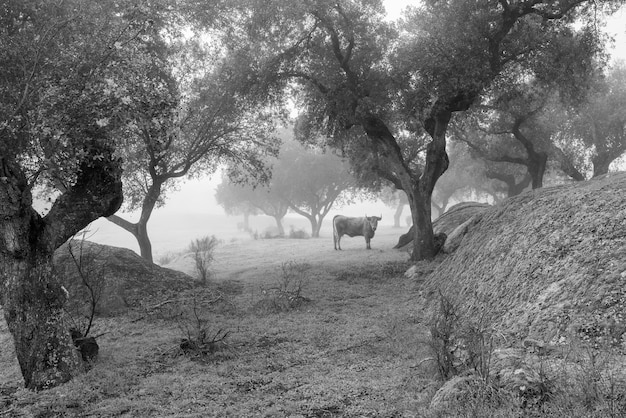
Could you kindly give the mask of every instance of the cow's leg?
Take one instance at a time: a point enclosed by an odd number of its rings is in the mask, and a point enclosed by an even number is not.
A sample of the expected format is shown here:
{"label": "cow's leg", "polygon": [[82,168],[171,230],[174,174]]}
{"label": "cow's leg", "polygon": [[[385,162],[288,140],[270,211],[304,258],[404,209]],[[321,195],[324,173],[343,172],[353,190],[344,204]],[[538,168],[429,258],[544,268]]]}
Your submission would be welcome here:
{"label": "cow's leg", "polygon": [[337,237],[337,246],[338,248],[335,249],[341,250],[340,243],[341,237],[343,236],[339,235]]}
{"label": "cow's leg", "polygon": [[370,240],[368,239],[366,239],[366,249],[369,249],[367,250],[371,249],[370,242]]}

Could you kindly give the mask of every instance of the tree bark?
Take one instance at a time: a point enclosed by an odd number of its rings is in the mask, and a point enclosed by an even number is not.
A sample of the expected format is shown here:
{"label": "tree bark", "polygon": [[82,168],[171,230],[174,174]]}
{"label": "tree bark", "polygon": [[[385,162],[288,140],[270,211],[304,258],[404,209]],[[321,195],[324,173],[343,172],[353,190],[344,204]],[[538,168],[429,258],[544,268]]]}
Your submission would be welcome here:
{"label": "tree bark", "polygon": [[608,173],[610,165],[612,161],[608,156],[603,154],[601,155],[597,155],[592,158],[593,172],[593,176],[594,178]]}
{"label": "tree bark", "polygon": [[409,201],[413,200],[414,208],[412,207],[414,231],[412,261],[416,261],[433,258],[436,254],[432,224],[431,203],[433,191],[437,181],[448,167],[449,162],[446,150],[446,134],[452,114],[450,110],[439,110],[425,124],[426,129],[433,140],[427,145],[426,162],[423,174],[409,197]]}
{"label": "tree bark", "polygon": [[148,233],[147,225],[153,211],[159,198],[164,180],[154,180],[142,202],[142,208],[139,220],[135,223],[130,222],[117,215],[112,215],[106,218],[111,222],[114,223],[133,235],[136,239],[140,250],[141,257],[152,263],[153,259],[152,248],[150,239]]}
{"label": "tree bark", "polygon": [[401,201],[398,205],[394,214],[394,228],[399,228],[401,227],[400,223],[401,217],[405,203]]}
{"label": "tree bark", "polygon": [[37,390],[50,388],[69,381],[82,371],[82,363],[68,331],[65,311],[66,295],[54,271],[53,262],[54,250],[98,217],[110,215],[118,209],[122,201],[121,169],[105,139],[89,141],[90,149],[81,165],[75,184],[58,197],[46,217],[41,217],[32,207],[32,194],[25,175],[18,164],[0,156],[0,282],[2,303],[7,324],[13,338],[19,364],[27,388]]}

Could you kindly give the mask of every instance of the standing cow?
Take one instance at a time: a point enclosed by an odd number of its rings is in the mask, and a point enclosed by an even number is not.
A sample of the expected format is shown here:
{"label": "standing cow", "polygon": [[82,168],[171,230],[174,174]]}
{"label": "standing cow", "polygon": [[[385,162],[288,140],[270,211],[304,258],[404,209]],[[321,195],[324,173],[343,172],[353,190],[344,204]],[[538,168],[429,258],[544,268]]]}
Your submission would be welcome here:
{"label": "standing cow", "polygon": [[351,237],[358,236],[364,236],[367,249],[371,249],[370,242],[371,238],[373,238],[377,227],[378,221],[382,220],[382,215],[379,217],[374,216],[370,217],[356,218],[337,215],[333,219],[333,235],[335,250],[341,250],[340,243],[341,238],[343,235],[347,235]]}

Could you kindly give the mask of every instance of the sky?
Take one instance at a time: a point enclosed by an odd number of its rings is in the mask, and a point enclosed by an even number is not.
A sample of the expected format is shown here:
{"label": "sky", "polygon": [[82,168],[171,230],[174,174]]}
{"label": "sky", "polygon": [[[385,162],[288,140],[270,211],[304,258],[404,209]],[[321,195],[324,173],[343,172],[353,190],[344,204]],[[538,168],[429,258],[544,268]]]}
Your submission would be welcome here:
{"label": "sky", "polygon": [[[193,239],[208,235],[216,235],[221,238],[234,237],[242,237],[237,228],[237,222],[241,222],[241,217],[226,218],[223,209],[216,204],[214,197],[216,187],[222,180],[219,172],[201,179],[181,181],[180,190],[168,196],[165,206],[154,211],[148,227],[152,241],[155,256],[182,249]],[[380,202],[362,202],[346,207],[333,209],[325,220],[325,226],[322,230],[322,235],[329,235],[330,221],[334,215],[339,213],[350,216],[383,215],[382,227],[393,225],[393,217],[394,209],[387,207]],[[135,239],[127,232],[105,220],[101,219],[91,225],[91,240],[105,244],[126,247],[138,251]],[[626,5],[608,20],[606,30],[616,38],[612,57],[626,61]],[[385,0],[385,4],[390,20],[394,20],[402,15],[402,10],[408,5],[415,5],[420,0]],[[285,222],[286,229],[292,224],[299,228],[308,229],[308,221],[298,215],[289,215]],[[262,230],[274,224],[270,217],[260,216],[253,220],[253,229]],[[121,213],[122,216],[131,221],[137,221],[138,213]],[[408,207],[403,214],[403,219],[408,213]]]}

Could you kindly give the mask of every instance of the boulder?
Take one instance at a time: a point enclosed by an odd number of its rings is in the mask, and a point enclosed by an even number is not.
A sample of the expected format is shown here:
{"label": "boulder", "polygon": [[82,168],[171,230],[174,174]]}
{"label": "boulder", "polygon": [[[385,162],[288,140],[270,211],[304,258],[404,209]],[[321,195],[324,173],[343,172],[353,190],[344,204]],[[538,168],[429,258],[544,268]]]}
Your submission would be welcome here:
{"label": "boulder", "polygon": [[[464,202],[453,206],[447,211],[433,222],[433,231],[435,235],[440,234],[445,234],[450,240],[450,236],[455,230],[455,229],[473,217],[475,222],[479,221],[481,214],[488,208],[492,206],[486,203],[470,202]],[[413,241],[414,228],[412,225],[408,232],[400,236],[397,244],[392,248],[397,249],[404,247]],[[445,245],[444,250],[445,253]]]}
{"label": "boulder", "polygon": [[463,223],[455,228],[447,237],[442,248],[442,251],[447,254],[454,252],[460,245],[463,238],[466,234],[471,226],[477,223],[480,218],[478,215],[473,216]]}
{"label": "boulder", "polygon": [[[181,272],[161,267],[147,261],[130,249],[101,245],[93,242],[76,240],[69,244],[65,244],[55,251],[54,261],[56,272],[62,276],[62,281],[69,294],[69,307],[80,310],[80,304],[84,305],[84,298],[89,298],[89,291],[82,280],[87,280],[100,298],[95,312],[100,315],[117,315],[139,306],[152,298],[161,297],[194,287],[195,283],[193,278]],[[80,275],[77,263],[82,265]]]}

